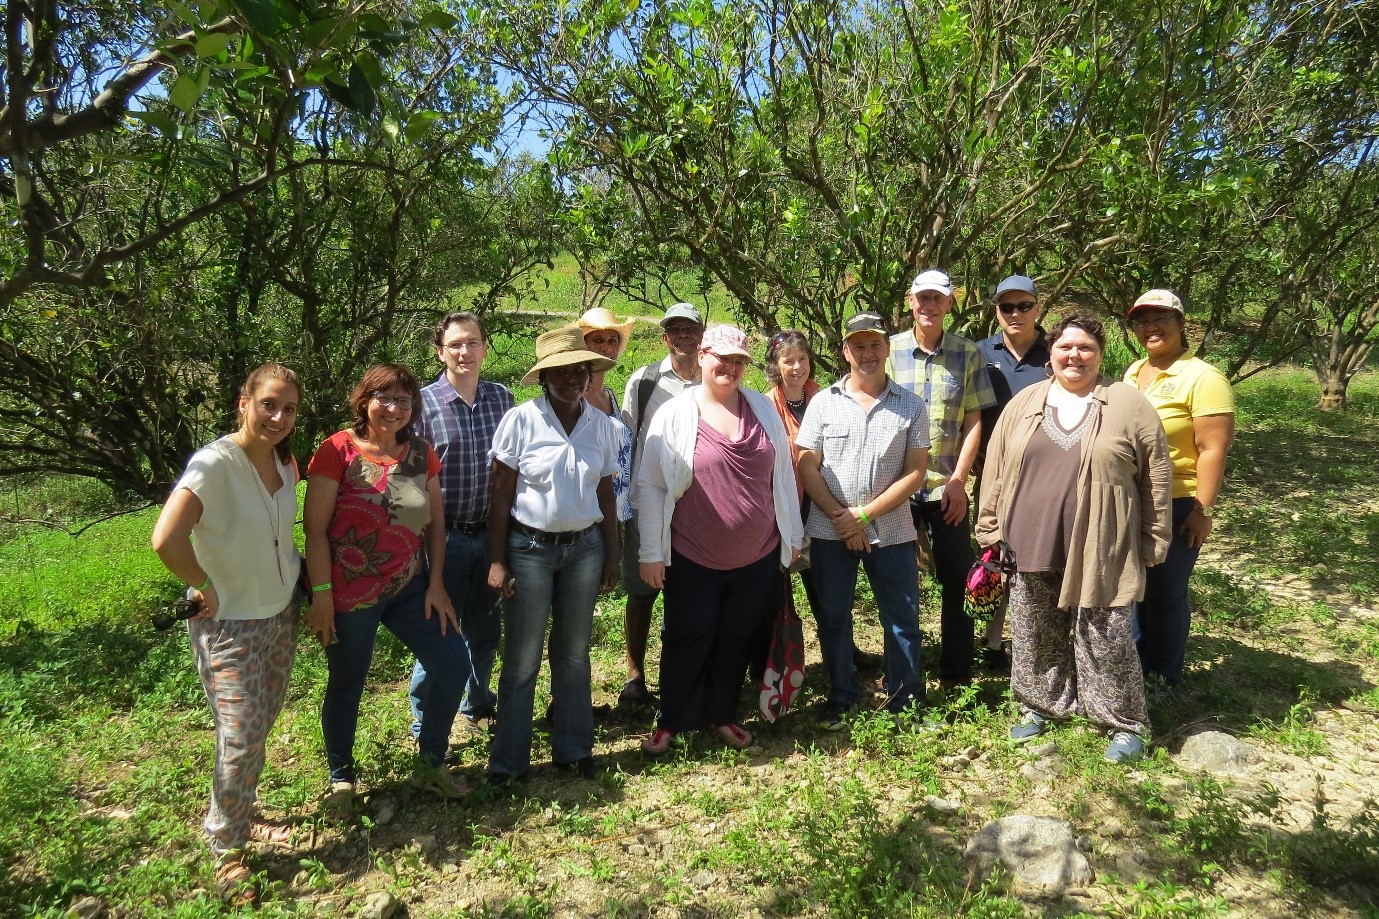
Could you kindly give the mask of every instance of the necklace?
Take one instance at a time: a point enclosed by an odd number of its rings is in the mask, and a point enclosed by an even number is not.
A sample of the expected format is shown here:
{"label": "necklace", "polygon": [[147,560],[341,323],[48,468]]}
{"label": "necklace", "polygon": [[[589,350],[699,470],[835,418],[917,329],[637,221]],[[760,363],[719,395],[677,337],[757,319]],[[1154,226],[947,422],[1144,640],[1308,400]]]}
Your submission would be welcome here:
{"label": "necklace", "polygon": [[802,396],[797,400],[792,400],[786,397],[785,401],[788,407],[795,409],[803,409],[806,405],[806,400],[804,396]]}
{"label": "necklace", "polygon": [[[276,497],[272,495],[265,496],[267,488],[260,473],[252,459],[239,441],[232,436],[231,440],[237,445],[250,468],[251,474],[257,487],[256,492],[263,507],[269,524],[273,541],[275,558],[281,583],[286,584],[285,574],[282,567],[279,534],[281,516]],[[288,486],[285,477],[280,488]],[[276,465],[276,460],[270,455],[269,460]]]}

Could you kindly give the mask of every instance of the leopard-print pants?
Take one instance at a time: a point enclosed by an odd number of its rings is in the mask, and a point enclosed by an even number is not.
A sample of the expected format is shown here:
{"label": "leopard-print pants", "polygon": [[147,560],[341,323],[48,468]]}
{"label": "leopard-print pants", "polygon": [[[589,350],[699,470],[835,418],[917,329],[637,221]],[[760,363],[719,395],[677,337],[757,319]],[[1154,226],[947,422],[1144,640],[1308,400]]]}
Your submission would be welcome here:
{"label": "leopard-print pants", "polygon": [[294,597],[283,611],[271,618],[248,620],[189,620],[188,626],[198,673],[212,710],[216,727],[216,754],[210,808],[203,826],[211,853],[217,857],[246,845],[255,808],[258,780],[264,764],[267,738],[284,702],[296,650],[298,600]]}
{"label": "leopard-print pants", "polygon": [[1149,728],[1141,666],[1132,634],[1133,606],[1058,608],[1063,572],[1027,572],[1011,576],[1009,602],[1013,652],[1011,679],[1012,693],[1023,706],[1046,717],[1060,719],[1076,713],[1105,728],[1144,735]]}

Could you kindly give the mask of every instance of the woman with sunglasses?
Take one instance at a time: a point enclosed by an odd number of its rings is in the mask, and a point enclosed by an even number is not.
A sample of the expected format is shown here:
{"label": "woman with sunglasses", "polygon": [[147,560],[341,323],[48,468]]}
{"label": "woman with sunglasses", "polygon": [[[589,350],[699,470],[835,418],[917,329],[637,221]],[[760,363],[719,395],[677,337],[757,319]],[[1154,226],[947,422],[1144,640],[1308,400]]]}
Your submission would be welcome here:
{"label": "woman with sunglasses", "polygon": [[[354,747],[359,707],[380,623],[414,653],[429,674],[412,779],[412,785],[444,797],[457,797],[470,791],[462,778],[444,768],[450,733],[469,671],[466,648],[442,578],[446,534],[439,480],[440,462],[430,445],[414,433],[412,423],[421,398],[418,382],[408,369],[394,363],[370,366],[350,396],[354,424],[324,440],[309,464],[304,523],[312,599],[307,618],[308,631],[319,637],[326,649],[328,678],[321,714],[331,785],[327,808],[338,814],[347,809],[356,787]],[[430,565],[421,563],[424,547]]]}
{"label": "woman with sunglasses", "polygon": [[238,399],[239,429],[195,452],[164,507],[152,533],[152,545],[168,570],[190,586],[189,598],[200,604],[200,612],[187,622],[196,666],[215,719],[216,749],[210,809],[203,826],[208,846],[216,861],[216,885],[223,898],[234,905],[248,905],[258,897],[244,853],[249,839],[270,844],[288,841],[290,828],[255,819],[257,785],[265,760],[266,740],[284,701],[296,648],[298,600],[296,593],[300,563],[292,535],[296,514],[297,465],[289,447],[302,392],[296,373],[278,364],[265,364],[249,374]]}
{"label": "woman with sunglasses", "polygon": [[1233,392],[1223,373],[1196,357],[1189,357],[1182,302],[1173,292],[1155,288],[1137,299],[1126,317],[1147,356],[1128,367],[1124,381],[1137,387],[1156,409],[1165,428],[1173,471],[1173,536],[1166,562],[1150,570],[1144,597],[1137,609],[1138,647],[1142,665],[1153,696],[1169,693],[1182,679],[1190,619],[1188,583],[1201,547],[1213,527],[1213,508],[1219,494],[1234,432]]}

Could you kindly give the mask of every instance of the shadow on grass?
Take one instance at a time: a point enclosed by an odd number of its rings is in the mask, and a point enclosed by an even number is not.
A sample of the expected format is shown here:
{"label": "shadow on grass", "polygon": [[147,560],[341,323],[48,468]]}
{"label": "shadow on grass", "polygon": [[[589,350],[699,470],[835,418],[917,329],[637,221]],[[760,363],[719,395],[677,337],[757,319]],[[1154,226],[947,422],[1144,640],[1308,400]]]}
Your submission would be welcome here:
{"label": "shadow on grass", "polygon": [[1277,650],[1257,648],[1231,637],[1219,635],[1192,635],[1189,646],[1189,670],[1183,684],[1171,702],[1151,708],[1156,738],[1176,754],[1189,730],[1202,724],[1214,724],[1234,733],[1242,733],[1261,721],[1281,722],[1288,717],[1305,691],[1314,707],[1336,707],[1355,694],[1374,688],[1359,666],[1342,660],[1319,661]]}
{"label": "shadow on grass", "polygon": [[171,705],[205,704],[184,632],[159,633],[145,622],[134,624],[89,623],[66,631],[48,631],[20,623],[12,635],[0,642],[0,714],[44,723],[71,716],[73,703],[86,700],[103,703],[115,709],[127,709],[155,698],[165,699]]}

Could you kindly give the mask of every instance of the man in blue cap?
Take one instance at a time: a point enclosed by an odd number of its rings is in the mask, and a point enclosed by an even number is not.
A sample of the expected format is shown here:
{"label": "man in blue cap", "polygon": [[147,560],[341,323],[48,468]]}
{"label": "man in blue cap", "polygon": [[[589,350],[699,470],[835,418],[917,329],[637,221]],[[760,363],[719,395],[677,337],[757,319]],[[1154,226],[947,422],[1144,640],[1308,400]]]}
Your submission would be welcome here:
{"label": "man in blue cap", "polygon": [[[1000,331],[977,343],[996,398],[996,404],[983,410],[981,450],[975,469],[977,476],[976,492],[980,494],[980,472],[986,448],[1001,412],[1015,394],[1029,386],[1047,379],[1046,367],[1050,359],[1049,344],[1040,320],[1044,310],[1032,279],[1022,275],[1011,275],[1000,282],[995,291],[994,303]],[[1003,606],[988,625],[982,650],[984,662],[990,670],[1009,670],[1010,663],[1003,641],[1005,611]]]}

